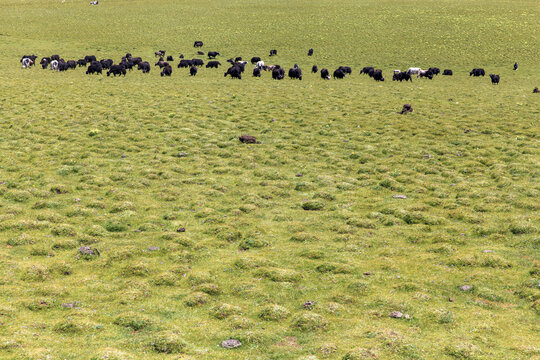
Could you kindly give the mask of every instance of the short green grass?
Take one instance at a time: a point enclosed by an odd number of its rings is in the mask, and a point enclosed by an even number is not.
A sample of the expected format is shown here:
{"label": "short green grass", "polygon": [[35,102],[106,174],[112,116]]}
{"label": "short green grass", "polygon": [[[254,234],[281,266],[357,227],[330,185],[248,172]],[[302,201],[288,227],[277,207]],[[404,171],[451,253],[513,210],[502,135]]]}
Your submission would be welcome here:
{"label": "short green grass", "polygon": [[[531,90],[539,85],[540,9],[537,1],[352,1],[197,1],[103,0],[94,8],[87,1],[3,0],[0,7],[0,359],[536,359],[540,358],[539,155],[538,148],[540,97]],[[261,79],[230,80],[220,71],[203,69],[193,78],[174,66],[172,78],[161,78],[155,66],[147,76],[135,71],[124,78],[85,75],[82,69],[65,73],[20,68],[19,56],[60,54],[68,60],[92,54],[117,60],[127,51],[152,61],[154,50],[194,57],[194,40],[204,40],[203,51],[220,50],[222,63],[230,56],[256,57],[288,67],[297,62],[304,70],[304,81],[272,81],[266,72]],[[357,74],[363,65],[381,67],[390,81],[392,69],[411,66],[451,68],[456,76],[409,83],[378,83]],[[324,81],[308,72],[313,64],[333,70],[340,65],[353,66],[353,75],[343,80]],[[488,78],[470,78],[467,73],[476,66],[501,75],[501,84],[493,87]],[[237,141],[240,134],[255,135],[261,144],[246,145]],[[221,340],[240,339],[242,347],[229,350],[220,347]],[[99,255],[79,255],[81,245],[99,250]],[[413,114],[396,114],[405,102],[413,104]],[[390,319],[392,310],[407,314],[410,318]],[[266,57],[272,48],[279,49],[277,58]],[[311,46],[316,50],[312,59],[305,55]],[[514,60],[521,64],[517,73],[511,70]]]}

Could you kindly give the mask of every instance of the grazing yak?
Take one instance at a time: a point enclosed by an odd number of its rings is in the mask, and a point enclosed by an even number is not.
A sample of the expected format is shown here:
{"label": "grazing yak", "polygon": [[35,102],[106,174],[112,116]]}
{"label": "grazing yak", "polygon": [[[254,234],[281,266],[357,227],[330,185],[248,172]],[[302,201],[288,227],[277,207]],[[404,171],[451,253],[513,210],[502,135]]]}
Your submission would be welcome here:
{"label": "grazing yak", "polygon": [[205,53],[201,51],[197,51],[197,54],[200,55],[205,55]]}
{"label": "grazing yak", "polygon": [[285,72],[283,68],[279,67],[278,68],[274,68],[272,71],[272,79],[277,80],[282,80],[285,76]]}
{"label": "grazing yak", "polygon": [[425,77],[431,80],[433,79],[433,72],[430,70],[420,70],[417,74],[417,78],[421,78]]}
{"label": "grazing yak", "polygon": [[289,69],[288,75],[290,79],[295,79],[302,80],[302,73],[301,69],[297,66],[294,67]]}
{"label": "grazing yak", "polygon": [[[97,61],[97,58],[93,55],[88,55],[84,57],[84,60],[89,64],[90,64],[94,61]],[[52,60],[52,57],[51,58]]]}
{"label": "grazing yak", "polygon": [[162,70],[160,74],[161,77],[166,76],[171,76],[172,72],[172,67],[170,65],[166,65]]}
{"label": "grazing yak", "polygon": [[140,57],[132,57],[130,58],[129,58],[131,62],[133,62],[134,65],[138,65],[143,62],[142,58]]}
{"label": "grazing yak", "polygon": [[59,61],[57,60],[52,60],[50,64],[50,70],[56,71],[58,68]]}
{"label": "grazing yak", "polygon": [[373,79],[377,81],[382,81],[384,82],[385,80],[382,73],[382,70],[378,70],[380,69],[376,70],[375,70],[373,74]]}
{"label": "grazing yak", "polygon": [[312,68],[312,73],[317,73],[318,71],[318,69],[317,65],[313,65]]}
{"label": "grazing yak", "polygon": [[518,69],[518,64],[516,61],[513,68],[514,71]]}
{"label": "grazing yak", "polygon": [[242,61],[242,57],[236,57],[233,62],[237,62]]}
{"label": "grazing yak", "polygon": [[53,55],[50,57],[51,61],[54,60],[58,61],[60,60],[60,56],[58,55]]}
{"label": "grazing yak", "polygon": [[184,55],[182,54],[180,54],[179,57],[179,59],[184,59]]}
{"label": "grazing yak", "polygon": [[241,75],[242,71],[239,66],[235,65],[233,65],[224,73],[224,77],[227,77],[225,76],[230,75],[232,79],[233,78],[241,79]]}
{"label": "grazing yak", "polygon": [[188,68],[192,66],[193,64],[192,60],[182,59],[178,65],[177,67],[180,68]]}
{"label": "grazing yak", "polygon": [[124,60],[119,64],[125,67],[124,68],[131,71],[132,70],[133,70],[134,63],[132,61],[128,60]]}
{"label": "grazing yak", "polygon": [[275,50],[270,50],[270,52],[269,56],[272,56],[277,55],[277,50],[273,49]]}
{"label": "grazing yak", "polygon": [[346,66],[341,66],[337,69],[339,69],[346,74],[352,74],[352,69],[350,67]]}
{"label": "grazing yak", "polygon": [[192,66],[203,66],[204,64],[203,60],[201,59],[192,59]]}
{"label": "grazing yak", "polygon": [[92,61],[94,62],[91,62],[86,72],[86,74],[102,74],[102,72],[103,68],[101,63],[97,61]]}
{"label": "grazing yak", "polygon": [[264,61],[260,60],[262,61],[258,61],[256,64],[256,67],[261,68],[263,68],[265,65]]}
{"label": "grazing yak", "polygon": [[126,75],[126,68],[122,65],[112,65],[107,72],[107,76],[110,76],[110,74],[113,74],[114,77],[116,77],[116,75]]}
{"label": "grazing yak", "polygon": [[500,80],[500,76],[498,75],[493,74],[489,74],[489,75],[491,79],[492,84],[494,85],[498,85]]}
{"label": "grazing yak", "polygon": [[51,61],[52,60],[48,57],[43,57],[40,62],[40,65],[42,65],[42,69],[47,69],[49,64]]}
{"label": "grazing yak", "polygon": [[334,71],[333,75],[335,79],[343,79],[345,76],[346,75],[344,71],[340,68],[339,68]]}
{"label": "grazing yak", "polygon": [[30,58],[25,58],[21,60],[22,64],[22,68],[28,68],[34,65],[34,61]]}
{"label": "grazing yak", "polygon": [[470,72],[470,76],[478,77],[481,76],[485,76],[485,70],[481,68],[475,68]]}
{"label": "grazing yak", "polygon": [[102,59],[101,61],[100,59],[101,66],[102,64],[103,69],[109,69],[113,64],[114,63],[112,59]]}
{"label": "grazing yak", "polygon": [[161,68],[166,67],[164,66],[169,66],[169,63],[165,61],[159,61],[155,63],[155,66],[159,66]]}
{"label": "grazing yak", "polygon": [[203,42],[201,41],[195,41],[194,43],[194,47],[201,47],[203,46]]}
{"label": "grazing yak", "polygon": [[311,49],[308,50],[308,54],[306,55],[311,56],[312,56],[314,51],[312,47]]}
{"label": "grazing yak", "polygon": [[329,80],[330,78],[330,77],[328,69],[324,68],[320,71],[321,78],[325,80]]}
{"label": "grazing yak", "polygon": [[259,67],[254,67],[253,72],[253,77],[261,77],[261,72]]}
{"label": "grazing yak", "polygon": [[142,73],[149,73],[151,68],[149,63],[145,61],[146,62],[140,62],[138,65],[138,70],[142,70]]}
{"label": "grazing yak", "polygon": [[77,62],[73,60],[68,60],[66,63],[68,69],[76,69],[77,67]]}
{"label": "grazing yak", "polygon": [[438,75],[440,73],[440,69],[435,67],[429,67],[431,68],[427,69],[433,73],[433,75]]}
{"label": "grazing yak", "polygon": [[540,93],[540,91],[538,87],[536,87],[533,89],[533,93]]}
{"label": "grazing yak", "polygon": [[168,57],[167,55],[166,61],[172,61],[170,62],[174,61],[174,60],[173,56],[169,55]]}
{"label": "grazing yak", "polygon": [[206,68],[217,68],[222,64],[218,61],[209,61],[206,66]]}
{"label": "grazing yak", "polygon": [[161,59],[161,57],[165,56],[165,52],[164,50],[160,50],[155,52],[155,57],[160,57]]}
{"label": "grazing yak", "polygon": [[87,65],[87,61],[84,59],[81,59],[77,60],[77,65],[80,67],[86,67]]}
{"label": "grazing yak", "polygon": [[360,72],[360,74],[366,74],[371,76],[369,77],[371,77],[375,69],[373,68],[375,67],[364,67]]}
{"label": "grazing yak", "polygon": [[197,67],[193,66],[191,67],[190,68],[190,76],[194,76],[196,75],[198,70],[197,71]]}
{"label": "grazing yak", "polygon": [[395,73],[393,75],[393,81],[399,81],[401,82],[405,80],[406,81],[411,81],[412,83],[412,78],[410,74],[407,72],[403,72],[399,71],[401,72]]}
{"label": "grazing yak", "polygon": [[412,75],[414,74],[418,74],[418,73],[423,70],[422,69],[418,67],[410,67],[407,72]]}
{"label": "grazing yak", "polygon": [[255,64],[260,61],[261,61],[261,58],[259,57],[252,57],[251,60],[251,64]]}
{"label": "grazing yak", "polygon": [[444,69],[442,75],[447,76],[451,76],[453,75],[453,71],[449,69],[445,69],[445,71]]}
{"label": "grazing yak", "polygon": [[216,55],[217,56],[221,54],[219,52],[211,51],[212,52],[208,52],[207,55],[209,59],[215,59]]}
{"label": "grazing yak", "polygon": [[34,63],[38,56],[34,55],[23,55],[25,56],[21,57],[20,62],[23,63],[24,59],[29,59]]}

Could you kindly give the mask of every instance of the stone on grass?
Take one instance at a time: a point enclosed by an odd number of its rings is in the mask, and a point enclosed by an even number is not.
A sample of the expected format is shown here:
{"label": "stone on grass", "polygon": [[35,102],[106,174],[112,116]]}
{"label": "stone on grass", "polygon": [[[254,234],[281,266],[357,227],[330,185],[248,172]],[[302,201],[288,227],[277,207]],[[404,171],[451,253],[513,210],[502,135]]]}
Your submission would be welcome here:
{"label": "stone on grass", "polygon": [[464,285],[459,288],[463,291],[469,291],[473,289],[473,286],[471,285]]}
{"label": "stone on grass", "polygon": [[400,113],[399,111],[400,114],[405,114],[411,112],[413,112],[413,109],[411,104],[404,104],[402,109]]}
{"label": "stone on grass", "polygon": [[228,349],[237,348],[241,346],[242,344],[239,340],[233,339],[230,339],[222,341],[221,346]]}
{"label": "stone on grass", "polygon": [[407,199],[407,196],[405,195],[392,195],[392,198],[399,199]]}
{"label": "stone on grass", "polygon": [[94,248],[94,249],[88,246],[81,246],[78,251],[81,255],[94,256],[99,256],[100,254],[98,250]]}
{"label": "stone on grass", "polygon": [[403,317],[403,313],[402,313],[398,311],[392,311],[389,316],[392,318],[401,318]]}
{"label": "stone on grass", "polygon": [[156,251],[160,250],[160,248],[156,246],[152,246],[147,249],[150,251]]}

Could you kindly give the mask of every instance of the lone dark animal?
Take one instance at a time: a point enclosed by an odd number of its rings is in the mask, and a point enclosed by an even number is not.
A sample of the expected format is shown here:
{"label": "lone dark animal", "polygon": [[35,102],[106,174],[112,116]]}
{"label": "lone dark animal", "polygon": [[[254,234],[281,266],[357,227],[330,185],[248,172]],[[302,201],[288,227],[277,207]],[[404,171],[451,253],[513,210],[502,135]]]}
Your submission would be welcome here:
{"label": "lone dark animal", "polygon": [[173,56],[169,55],[168,57],[167,55],[166,61],[174,61],[174,60]]}
{"label": "lone dark animal", "polygon": [[93,61],[88,68],[86,72],[86,74],[102,74],[102,70],[103,68],[100,62],[94,61]]}
{"label": "lone dark animal", "polygon": [[494,85],[498,85],[500,80],[500,76],[498,75],[493,74],[489,74],[489,75],[491,79],[492,84]]}
{"label": "lone dark animal", "polygon": [[221,54],[218,52],[212,51],[207,53],[208,58],[213,59],[215,59],[216,55],[217,56]]}
{"label": "lone dark animal", "polygon": [[142,73],[149,73],[151,68],[149,63],[147,62],[140,62],[138,65],[138,70],[142,70]]}
{"label": "lone dark animal", "polygon": [[277,55],[277,50],[273,49],[275,50],[270,50],[270,52],[269,56],[273,56]]}
{"label": "lone dark animal", "polygon": [[413,112],[413,108],[412,108],[411,104],[404,104],[402,109],[401,112],[397,112],[400,114],[405,114],[411,112]]}
{"label": "lone dark animal", "polygon": [[536,87],[533,89],[533,93],[540,93],[540,91],[538,87]]}
{"label": "lone dark animal", "polygon": [[259,57],[252,57],[251,59],[251,63],[254,64],[255,64],[260,61],[261,61],[261,58]]}
{"label": "lone dark animal", "polygon": [[513,68],[513,70],[517,70],[518,68],[518,64],[516,61]]}
{"label": "lone dark animal", "polygon": [[224,78],[225,77],[228,75],[230,75],[232,79],[233,78],[241,79],[241,74],[242,72],[239,66],[234,65],[228,69],[224,74]]}
{"label": "lone dark animal", "polygon": [[253,77],[261,77],[261,72],[259,68],[257,67],[256,66],[253,70]]}
{"label": "lone dark animal", "polygon": [[250,144],[254,144],[258,143],[255,136],[245,135],[241,135],[239,138],[240,142]]}
{"label": "lone dark animal", "polygon": [[242,61],[242,57],[236,57],[234,60],[234,62],[237,62]]}
{"label": "lone dark animal", "polygon": [[451,76],[453,75],[453,71],[449,69],[445,69],[442,74],[442,75],[447,76]]}
{"label": "lone dark animal", "polygon": [[79,59],[77,62],[77,65],[80,67],[86,67],[87,65],[87,61],[83,59]]}
{"label": "lone dark animal", "polygon": [[197,51],[197,54],[200,55],[205,55],[205,53],[201,51]]}
{"label": "lone dark animal", "polygon": [[311,49],[308,50],[308,54],[306,55],[311,56],[312,56],[314,51],[312,47]]}
{"label": "lone dark animal", "polygon": [[318,71],[318,69],[317,65],[313,65],[312,68],[312,73],[317,73]]}
{"label": "lone dark animal", "polygon": [[475,68],[470,72],[470,76],[478,77],[481,76],[485,76],[485,70],[481,68]]}
{"label": "lone dark animal", "polygon": [[194,47],[201,47],[203,46],[203,42],[201,41],[195,41],[194,43]]}
{"label": "lone dark animal", "polygon": [[197,69],[195,66],[192,66],[190,69],[190,76],[194,76],[196,75],[198,70]]}
{"label": "lone dark animal", "polygon": [[374,68],[372,67],[364,67],[360,72],[360,74],[368,74],[369,76],[370,71],[374,71]]}
{"label": "lone dark animal", "polygon": [[272,71],[272,79],[277,80],[281,80],[285,77],[285,73],[284,69],[280,67],[281,68],[274,68]]}

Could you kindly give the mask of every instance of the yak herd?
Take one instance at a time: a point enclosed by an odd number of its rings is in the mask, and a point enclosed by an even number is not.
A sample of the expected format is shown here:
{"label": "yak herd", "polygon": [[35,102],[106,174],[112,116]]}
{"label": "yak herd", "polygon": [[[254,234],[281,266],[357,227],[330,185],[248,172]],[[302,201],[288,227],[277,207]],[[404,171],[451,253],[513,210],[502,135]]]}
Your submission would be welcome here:
{"label": "yak herd", "polygon": [[[107,76],[125,76],[127,72],[135,68],[143,73],[149,73],[151,69],[151,63],[140,58],[127,53],[117,65],[112,59],[98,59],[93,54],[77,60],[65,60],[58,55],[42,57],[39,63],[43,69],[50,69],[56,71],[65,71],[79,67],[86,67],[86,74],[101,74],[106,71]],[[393,70],[392,81],[412,81],[414,74],[418,78],[426,78],[431,80],[442,72],[438,67],[432,67],[426,70],[416,67],[412,67],[405,71]],[[252,77],[261,77],[261,71],[269,71],[273,80],[281,80],[285,78],[285,69],[278,65],[268,65],[259,57],[255,56],[250,59],[250,63],[254,65]],[[319,72],[322,79],[328,80],[332,77],[336,79],[342,79],[351,74],[353,70],[348,66],[340,66],[332,72],[325,68],[319,69],[317,65],[313,65],[311,72],[315,74]],[[172,76],[174,58],[170,55],[166,56],[166,50],[155,51],[155,57],[160,58],[153,64],[161,69],[161,76]],[[227,59],[230,64],[224,75],[232,78],[241,79],[248,62],[239,57]],[[195,76],[201,67],[205,65],[202,58],[185,59],[181,53],[177,68],[188,68],[191,76]],[[359,72],[377,81],[385,81],[382,70],[371,67],[365,67]],[[222,54],[216,51],[208,51],[207,55],[209,60],[206,64],[207,69],[218,69],[222,64],[214,59]],[[34,55],[25,55],[20,60],[23,69],[35,66],[38,56]],[[290,79],[302,80],[302,69],[296,64],[289,69],[287,74]],[[474,68],[469,75],[476,77],[485,76],[485,70],[481,68]],[[492,84],[499,84],[501,76],[493,74],[489,74]],[[441,75],[452,76],[454,72],[450,69],[444,69]],[[194,47],[200,49],[203,45],[203,41],[194,41]],[[270,51],[269,57],[277,56],[277,50],[274,49]],[[314,50],[309,48],[307,55],[313,57]],[[197,55],[206,55],[201,51],[197,51]],[[514,70],[518,69],[515,63]]]}

